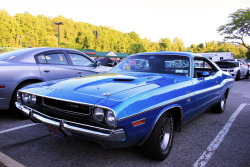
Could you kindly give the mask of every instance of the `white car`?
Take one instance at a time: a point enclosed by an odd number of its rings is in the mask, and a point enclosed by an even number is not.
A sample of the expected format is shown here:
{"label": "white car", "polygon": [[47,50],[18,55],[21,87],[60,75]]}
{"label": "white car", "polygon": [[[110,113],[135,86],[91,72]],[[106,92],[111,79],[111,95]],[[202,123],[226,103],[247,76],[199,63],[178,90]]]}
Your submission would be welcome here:
{"label": "white car", "polygon": [[227,72],[231,74],[234,78],[236,82],[237,81],[241,79],[248,79],[249,77],[249,71],[248,67],[243,64],[242,62],[238,61],[217,61],[219,62],[215,62],[222,70]]}

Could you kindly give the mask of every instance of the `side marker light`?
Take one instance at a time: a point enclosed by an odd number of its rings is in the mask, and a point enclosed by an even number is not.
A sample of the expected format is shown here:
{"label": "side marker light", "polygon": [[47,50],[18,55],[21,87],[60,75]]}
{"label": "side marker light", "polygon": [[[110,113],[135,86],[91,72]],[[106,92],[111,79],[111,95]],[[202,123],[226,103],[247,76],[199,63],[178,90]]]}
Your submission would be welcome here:
{"label": "side marker light", "polygon": [[143,119],[142,119],[132,122],[132,126],[134,127],[144,124],[146,120],[144,117]]}

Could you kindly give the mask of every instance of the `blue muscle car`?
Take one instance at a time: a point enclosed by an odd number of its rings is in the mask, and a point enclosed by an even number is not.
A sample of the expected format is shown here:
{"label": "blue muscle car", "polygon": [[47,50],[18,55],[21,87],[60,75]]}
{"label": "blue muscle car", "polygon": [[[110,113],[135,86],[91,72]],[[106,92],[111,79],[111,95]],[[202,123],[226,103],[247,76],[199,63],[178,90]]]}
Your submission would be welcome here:
{"label": "blue muscle car", "polygon": [[156,52],[152,53],[141,53],[132,55],[120,63],[108,73],[104,74],[88,75],[71,79],[58,81],[51,81],[30,85],[18,91],[16,105],[24,114],[28,115],[35,122],[40,122],[46,124],[51,132],[60,136],[75,135],[84,137],[98,142],[103,146],[107,148],[121,147],[140,146],[143,154],[152,159],[163,160],[167,157],[172,147],[174,131],[181,131],[182,125],[196,116],[210,108],[215,112],[221,113],[225,110],[226,102],[230,88],[233,86],[234,80],[230,74],[221,70],[216,64],[205,58],[191,53],[181,52]]}

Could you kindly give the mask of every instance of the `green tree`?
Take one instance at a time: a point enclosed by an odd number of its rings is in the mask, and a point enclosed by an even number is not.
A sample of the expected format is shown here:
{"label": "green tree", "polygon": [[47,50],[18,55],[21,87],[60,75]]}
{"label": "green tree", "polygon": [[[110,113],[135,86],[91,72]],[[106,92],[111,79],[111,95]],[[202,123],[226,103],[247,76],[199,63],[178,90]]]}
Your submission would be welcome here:
{"label": "green tree", "polygon": [[129,54],[139,53],[142,52],[146,52],[147,51],[141,43],[132,43],[129,48]]}
{"label": "green tree", "polygon": [[249,51],[250,49],[250,45],[245,43],[245,38],[249,38],[250,36],[250,8],[246,8],[248,9],[240,9],[236,11],[236,12],[229,15],[229,23],[226,24],[219,27],[217,30],[220,34],[221,35],[225,35],[224,40],[231,43],[236,43],[242,45],[248,49]]}
{"label": "green tree", "polygon": [[250,52],[249,50],[246,54],[247,59],[250,59]]}

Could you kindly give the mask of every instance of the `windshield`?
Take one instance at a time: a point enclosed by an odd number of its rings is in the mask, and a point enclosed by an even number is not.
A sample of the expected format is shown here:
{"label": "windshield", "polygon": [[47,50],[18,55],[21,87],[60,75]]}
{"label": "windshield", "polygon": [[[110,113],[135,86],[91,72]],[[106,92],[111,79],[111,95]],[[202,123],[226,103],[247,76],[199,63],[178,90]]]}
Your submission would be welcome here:
{"label": "windshield", "polygon": [[216,62],[217,65],[221,68],[231,68],[238,67],[239,66],[239,62],[227,62],[223,61],[225,62]]}
{"label": "windshield", "polygon": [[134,55],[136,56],[131,56],[126,59],[120,63],[113,69],[112,68],[111,72],[118,73],[139,72],[156,73],[170,74],[186,76],[190,76],[190,62],[189,57],[185,56],[169,55]]}
{"label": "windshield", "polygon": [[22,49],[20,50],[12,51],[0,54],[0,61],[7,61],[17,56],[22,55],[22,54],[27,52],[31,50],[23,49]]}

